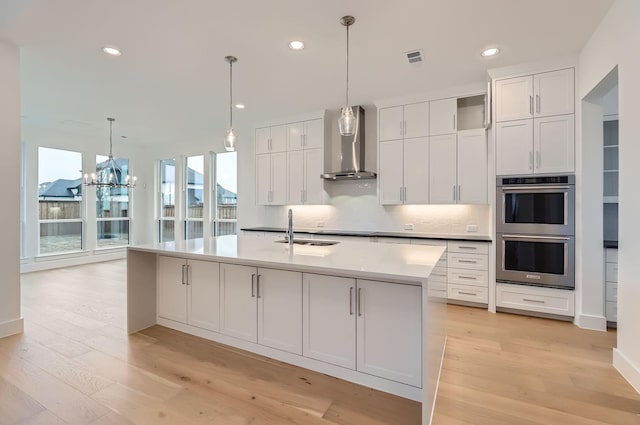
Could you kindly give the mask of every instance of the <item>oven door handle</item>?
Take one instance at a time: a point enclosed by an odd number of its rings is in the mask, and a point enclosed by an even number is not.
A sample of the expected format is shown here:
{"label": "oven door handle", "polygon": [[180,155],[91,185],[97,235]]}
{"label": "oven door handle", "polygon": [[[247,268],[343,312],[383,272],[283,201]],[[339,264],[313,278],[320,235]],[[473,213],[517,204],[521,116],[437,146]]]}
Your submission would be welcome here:
{"label": "oven door handle", "polygon": [[544,236],[526,235],[525,235],[524,235],[503,234],[501,239],[507,239],[505,238],[514,239],[524,239],[545,240],[557,240],[568,241],[571,239],[568,237]]}
{"label": "oven door handle", "polygon": [[502,186],[502,192],[513,191],[521,191],[542,190],[567,190],[571,189],[571,186]]}

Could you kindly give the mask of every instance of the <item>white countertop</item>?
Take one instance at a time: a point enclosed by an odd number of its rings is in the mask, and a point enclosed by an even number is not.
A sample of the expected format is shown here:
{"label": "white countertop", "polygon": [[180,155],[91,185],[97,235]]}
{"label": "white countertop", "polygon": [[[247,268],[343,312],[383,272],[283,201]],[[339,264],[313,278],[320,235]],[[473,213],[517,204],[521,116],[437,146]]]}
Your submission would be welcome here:
{"label": "white countertop", "polygon": [[273,237],[258,238],[246,236],[229,236],[152,244],[128,247],[129,250],[152,252],[188,258],[208,260],[256,266],[282,268],[290,270],[332,274],[341,276],[389,280],[423,285],[444,251],[443,247],[401,244],[389,244],[354,241],[343,241],[333,246],[318,246],[294,245],[291,249],[286,243],[274,243],[275,238],[281,239],[280,235]]}

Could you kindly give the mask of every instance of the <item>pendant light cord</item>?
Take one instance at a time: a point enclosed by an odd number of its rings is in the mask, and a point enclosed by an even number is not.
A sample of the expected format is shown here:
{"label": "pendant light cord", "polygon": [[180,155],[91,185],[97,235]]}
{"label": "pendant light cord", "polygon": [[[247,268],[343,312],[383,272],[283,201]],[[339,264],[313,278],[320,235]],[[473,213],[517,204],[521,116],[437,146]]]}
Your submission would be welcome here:
{"label": "pendant light cord", "polygon": [[113,158],[112,151],[112,125],[115,120],[114,118],[108,118],[109,123],[110,127],[110,138],[109,136],[110,145],[109,158]]}
{"label": "pendant light cord", "polygon": [[347,25],[346,28],[347,33],[346,54],[346,102],[345,107],[349,106],[349,25]]}
{"label": "pendant light cord", "polygon": [[232,69],[233,65],[233,61],[229,61],[230,65],[230,101],[229,106],[230,104],[230,128],[233,128],[233,113],[232,96],[233,78]]}

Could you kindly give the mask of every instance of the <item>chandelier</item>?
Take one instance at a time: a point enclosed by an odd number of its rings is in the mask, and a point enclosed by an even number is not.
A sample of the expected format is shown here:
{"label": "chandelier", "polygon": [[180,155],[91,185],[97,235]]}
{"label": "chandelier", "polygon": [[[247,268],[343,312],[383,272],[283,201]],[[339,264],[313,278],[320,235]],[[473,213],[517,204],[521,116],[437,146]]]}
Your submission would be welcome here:
{"label": "chandelier", "polygon": [[110,145],[108,158],[106,162],[103,162],[97,165],[97,172],[90,175],[84,174],[83,182],[85,186],[92,186],[110,188],[133,188],[136,186],[137,176],[129,177],[128,172],[123,172],[121,167],[114,158],[112,152],[112,127],[115,120],[114,118],[106,118],[109,122],[109,145]]}

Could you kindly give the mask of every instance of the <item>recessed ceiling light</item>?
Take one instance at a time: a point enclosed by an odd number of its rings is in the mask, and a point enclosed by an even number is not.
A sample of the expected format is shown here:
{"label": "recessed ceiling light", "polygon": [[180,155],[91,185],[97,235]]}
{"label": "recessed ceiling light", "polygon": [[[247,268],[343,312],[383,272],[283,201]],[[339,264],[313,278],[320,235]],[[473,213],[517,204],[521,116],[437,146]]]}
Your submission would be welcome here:
{"label": "recessed ceiling light", "polygon": [[234,106],[238,109],[244,109],[245,107],[245,105],[243,104],[237,104]]}
{"label": "recessed ceiling light", "polygon": [[300,50],[304,49],[305,46],[303,42],[298,40],[294,40],[289,43],[289,48],[293,50]]}
{"label": "recessed ceiling light", "polygon": [[484,57],[488,57],[493,56],[499,53],[500,51],[498,48],[494,47],[490,48],[489,48],[483,51],[481,54]]}
{"label": "recessed ceiling light", "polygon": [[114,56],[119,56],[121,55],[121,51],[118,49],[114,47],[110,46],[105,46],[104,48],[103,46],[103,51],[108,54]]}

